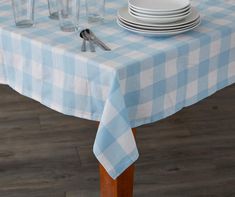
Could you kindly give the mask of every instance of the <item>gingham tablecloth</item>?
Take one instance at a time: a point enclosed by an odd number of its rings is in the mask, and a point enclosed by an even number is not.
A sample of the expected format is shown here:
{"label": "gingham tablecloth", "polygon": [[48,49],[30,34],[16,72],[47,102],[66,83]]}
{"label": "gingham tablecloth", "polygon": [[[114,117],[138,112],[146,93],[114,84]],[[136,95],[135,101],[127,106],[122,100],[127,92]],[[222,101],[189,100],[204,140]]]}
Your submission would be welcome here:
{"label": "gingham tablecloth", "polygon": [[147,37],[131,33],[118,27],[115,21],[117,8],[127,5],[127,2],[111,0],[106,3],[107,12],[105,24],[93,26],[94,32],[114,49],[110,53],[99,50],[95,53],[80,53],[81,40],[72,33],[65,33],[60,31],[57,22],[49,19],[46,1],[40,0],[36,2],[36,26],[28,29],[18,29],[14,26],[10,2],[9,0],[1,0],[0,7],[0,82],[7,84],[20,93],[34,99],[51,108],[65,114],[92,120],[100,121],[94,144],[94,154],[110,175],[115,178],[119,175],[138,158],[138,152],[131,128],[156,121],[175,113],[184,107],[191,105],[207,97],[217,91],[235,82],[235,1],[211,0],[195,0],[196,6],[202,17],[202,23],[200,27],[190,32],[172,37],[159,38]]}

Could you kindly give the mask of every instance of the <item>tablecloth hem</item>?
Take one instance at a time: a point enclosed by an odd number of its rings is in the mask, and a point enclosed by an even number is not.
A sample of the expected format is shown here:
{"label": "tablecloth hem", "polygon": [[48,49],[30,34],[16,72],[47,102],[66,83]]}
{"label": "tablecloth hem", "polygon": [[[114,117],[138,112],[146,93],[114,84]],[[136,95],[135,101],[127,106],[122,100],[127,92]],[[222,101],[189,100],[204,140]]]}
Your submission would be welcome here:
{"label": "tablecloth hem", "polygon": [[[144,119],[131,121],[130,126],[131,124],[131,128],[136,128],[143,125],[153,123],[168,117],[172,115],[173,115],[186,107],[193,105],[199,102],[197,101],[199,100],[191,99],[193,100],[188,100],[188,102],[186,102],[186,104],[181,107],[177,109],[173,108],[175,109],[168,110],[168,113],[164,113],[164,115],[163,116],[159,118],[158,114],[157,116],[156,114],[156,118],[149,119]],[[203,96],[203,97],[199,99],[202,100],[212,95],[226,87],[234,84],[235,82],[235,77],[229,81],[228,82],[227,84],[223,84],[223,86],[222,86],[217,89],[210,92],[207,96]]]}
{"label": "tablecloth hem", "polygon": [[[41,98],[40,100],[39,96],[28,95],[28,94],[23,92],[16,88],[12,86],[8,83],[0,81],[0,85],[7,85],[20,94],[34,100],[51,109],[57,112],[61,113],[65,115],[81,118],[93,121],[97,121],[99,122],[101,118],[100,119],[100,114],[90,113],[86,113],[76,112],[75,114],[64,112],[63,111],[63,110],[58,108],[58,107],[53,106],[45,102],[41,101]],[[68,111],[73,111],[70,109],[68,109]],[[64,107],[63,108],[64,110]]]}
{"label": "tablecloth hem", "polygon": [[[23,95],[34,100],[51,109],[65,115],[81,118],[89,120],[94,121],[100,122],[101,118],[101,116],[100,114],[90,113],[81,113],[71,114],[64,112],[63,111],[48,104],[41,101],[36,97],[32,97],[20,91],[13,87],[9,84],[3,81],[0,81],[0,85],[7,85],[22,95]],[[165,113],[163,117],[160,118],[158,117],[150,119],[135,120],[130,122],[131,128],[136,128],[143,125],[153,123],[168,117],[176,113],[186,107],[196,104],[199,101],[192,101],[194,100],[190,101],[187,104],[176,111],[168,110],[170,111],[169,113]],[[212,92],[208,95],[201,99],[204,99],[210,96],[224,88],[231,85],[235,83],[235,79],[232,80],[234,81],[231,81],[224,85],[218,89]]]}
{"label": "tablecloth hem", "polygon": [[[123,160],[121,161],[123,162],[119,163],[118,167],[117,167],[114,169],[107,169],[104,167],[107,172],[112,178],[113,179],[115,180],[116,179],[129,167],[138,159],[139,155],[138,151],[136,149],[134,152]],[[99,157],[96,155],[97,158],[100,163],[102,163],[99,161]],[[118,173],[117,171],[118,168]]]}

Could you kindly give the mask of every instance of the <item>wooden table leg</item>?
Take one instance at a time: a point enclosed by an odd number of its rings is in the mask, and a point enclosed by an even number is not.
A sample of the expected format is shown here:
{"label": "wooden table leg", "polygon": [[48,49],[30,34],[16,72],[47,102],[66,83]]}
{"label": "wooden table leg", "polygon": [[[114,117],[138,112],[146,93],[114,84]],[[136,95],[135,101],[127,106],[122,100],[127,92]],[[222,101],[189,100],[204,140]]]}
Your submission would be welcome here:
{"label": "wooden table leg", "polygon": [[[100,196],[103,197],[132,197],[133,195],[134,173],[134,164],[132,165],[128,168],[115,180],[112,179],[101,164],[99,164],[100,176]],[[136,129],[132,129],[135,136]]]}

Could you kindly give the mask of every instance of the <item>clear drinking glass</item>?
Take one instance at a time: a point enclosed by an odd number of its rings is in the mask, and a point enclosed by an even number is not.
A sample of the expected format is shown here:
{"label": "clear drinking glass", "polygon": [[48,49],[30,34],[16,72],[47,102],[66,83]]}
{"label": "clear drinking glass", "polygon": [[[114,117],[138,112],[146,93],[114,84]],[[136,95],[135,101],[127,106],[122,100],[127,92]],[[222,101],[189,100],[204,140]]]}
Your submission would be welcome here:
{"label": "clear drinking glass", "polygon": [[49,14],[49,18],[58,20],[59,19],[57,5],[56,0],[48,0],[48,4]]}
{"label": "clear drinking glass", "polygon": [[34,7],[35,1],[33,0],[12,0],[12,5],[15,22],[16,26],[19,27],[31,27],[34,23]]}
{"label": "clear drinking glass", "polygon": [[60,27],[62,31],[70,32],[75,31],[75,27],[78,27],[79,23],[79,16],[80,4],[80,0],[57,0],[57,6],[59,15]]}
{"label": "clear drinking glass", "polygon": [[88,20],[88,22],[98,22],[103,21],[105,12],[105,0],[87,0],[85,1],[86,7],[86,13]]}

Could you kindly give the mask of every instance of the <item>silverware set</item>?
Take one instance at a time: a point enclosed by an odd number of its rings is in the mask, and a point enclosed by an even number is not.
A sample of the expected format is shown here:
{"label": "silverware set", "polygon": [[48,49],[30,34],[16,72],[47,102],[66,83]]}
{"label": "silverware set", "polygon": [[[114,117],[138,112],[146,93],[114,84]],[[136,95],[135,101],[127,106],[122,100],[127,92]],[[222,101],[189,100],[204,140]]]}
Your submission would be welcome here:
{"label": "silverware set", "polygon": [[79,35],[83,40],[82,47],[81,45],[81,50],[82,52],[86,52],[87,50],[87,43],[88,41],[89,45],[90,52],[96,52],[95,46],[97,46],[101,48],[102,50],[107,51],[111,51],[111,49],[102,41],[89,29],[83,29],[79,34]]}

